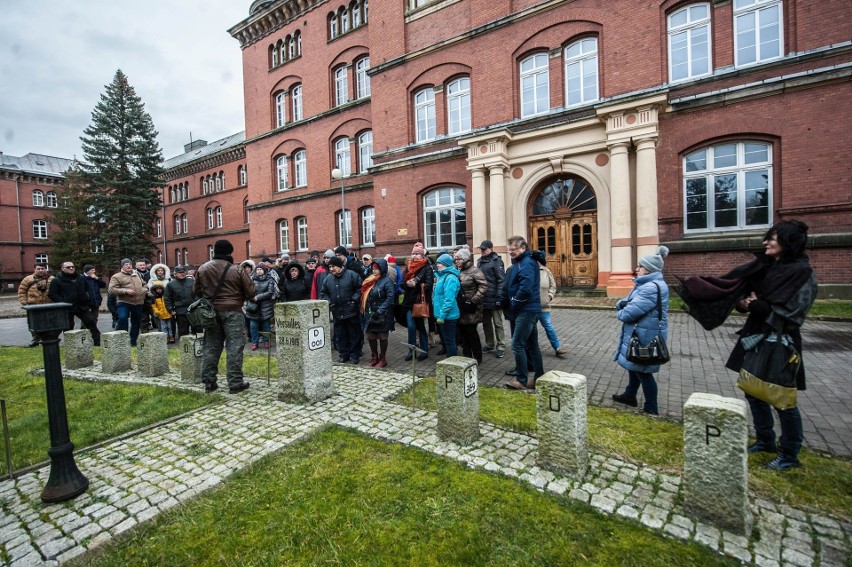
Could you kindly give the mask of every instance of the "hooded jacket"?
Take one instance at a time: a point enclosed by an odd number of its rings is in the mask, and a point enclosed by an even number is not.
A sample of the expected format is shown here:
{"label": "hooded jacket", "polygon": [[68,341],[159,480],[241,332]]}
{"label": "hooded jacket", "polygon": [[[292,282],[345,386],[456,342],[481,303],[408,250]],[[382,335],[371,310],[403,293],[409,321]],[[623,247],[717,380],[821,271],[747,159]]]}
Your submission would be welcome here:
{"label": "hooded jacket", "polygon": [[[152,312],[158,319],[165,320],[171,318],[171,314],[167,308],[165,301],[165,283],[161,280],[154,281],[152,277],[151,284],[151,291],[154,297],[152,304]],[[162,289],[162,294],[157,291]]]}
{"label": "hooded jacket", "polygon": [[[623,324],[617,350],[613,358],[621,366],[630,371],[648,373],[655,373],[659,371],[660,365],[643,365],[627,361],[628,345],[635,329],[641,345],[647,345],[658,333],[663,339],[667,339],[669,289],[660,271],[634,277],[635,286],[628,296],[616,303],[616,316]],[[662,310],[662,320],[659,321],[657,305],[657,290],[659,286]]]}
{"label": "hooded jacket", "polygon": [[[164,264],[159,263],[154,265],[150,271],[150,277],[147,283],[148,288],[151,289],[153,285],[157,282],[162,282],[163,285],[166,285],[171,279],[171,272],[168,266]],[[165,271],[165,275],[161,278],[157,276],[157,270],[162,267]]]}
{"label": "hooded jacket", "polygon": [[[253,320],[267,321],[274,318],[274,305],[278,296],[278,286],[271,275],[270,270],[265,268],[267,272],[262,275],[252,274],[252,281],[255,287],[255,296],[246,301],[246,318]],[[248,309],[251,304],[257,305],[255,309]]]}
{"label": "hooded jacket", "polygon": [[457,320],[460,316],[460,312],[457,301],[457,295],[461,285],[459,277],[459,271],[454,267],[447,267],[442,270],[436,272],[436,281],[433,292],[432,303],[434,315],[436,320]]}
{"label": "hooded jacket", "polygon": [[[297,262],[292,262],[287,265],[283,271],[283,276],[279,284],[279,296],[282,301],[289,302],[309,299],[310,292],[305,279],[305,269]],[[294,268],[299,271],[295,278],[291,277],[290,272]]]}
{"label": "hooded jacket", "polygon": [[375,333],[388,332],[394,330],[394,315],[393,306],[396,301],[396,283],[388,273],[388,265],[385,259],[377,259],[372,262],[379,266],[381,276],[370,290],[366,303],[365,315],[367,322],[366,331]]}

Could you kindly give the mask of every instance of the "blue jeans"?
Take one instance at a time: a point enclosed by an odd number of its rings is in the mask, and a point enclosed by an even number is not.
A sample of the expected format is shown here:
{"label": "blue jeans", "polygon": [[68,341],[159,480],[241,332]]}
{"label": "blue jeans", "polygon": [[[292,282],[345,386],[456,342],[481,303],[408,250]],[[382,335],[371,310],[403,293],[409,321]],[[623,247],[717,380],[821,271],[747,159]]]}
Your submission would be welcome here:
{"label": "blue jeans", "polygon": [[455,320],[444,320],[444,323],[439,325],[439,329],[447,356],[457,356],[457,349],[456,334],[458,319]]}
{"label": "blue jeans", "polygon": [[[784,456],[796,460],[803,441],[803,428],[801,416],[798,406],[787,410],[776,410],[781,428],[781,436],[778,444],[780,453]],[[753,419],[757,440],[770,444],[775,442],[774,422],[772,412],[773,408],[768,403],[746,394],[746,399],[749,404]]]}
{"label": "blue jeans", "polygon": [[545,331],[551,346],[555,349],[559,349],[561,345],[554,327],[551,320],[551,311],[543,311],[539,313],[538,319]]}
{"label": "blue jeans", "polygon": [[644,398],[643,410],[646,412],[656,414],[658,413],[658,406],[657,399],[658,387],[653,374],[633,371],[628,371],[629,380],[626,388],[624,394],[635,398],[640,386],[642,387]]}
{"label": "blue jeans", "polygon": [[[262,320],[249,319],[250,324],[251,342],[255,345],[259,344],[260,332],[269,332],[271,320],[270,319]],[[264,337],[264,342],[268,342],[268,338]]]}
{"label": "blue jeans", "polygon": [[144,305],[134,305],[123,302],[117,302],[117,313],[118,321],[116,326],[117,330],[128,331],[128,319],[130,323],[129,335],[130,333],[130,342],[131,346],[136,346],[140,330],[141,321]]}
{"label": "blue jeans", "polygon": [[539,345],[536,325],[539,317],[539,313],[533,312],[521,312],[514,321],[514,329],[512,335],[512,349],[515,360],[515,369],[519,371],[518,382],[526,385],[526,372],[528,368],[528,355],[534,369],[535,380],[544,374],[542,357]]}
{"label": "blue jeans", "polygon": [[[429,346],[428,344],[427,319],[413,317],[411,309],[409,309],[406,314],[408,334],[408,344],[417,345],[424,353],[428,353]],[[419,335],[419,345],[415,340]]]}

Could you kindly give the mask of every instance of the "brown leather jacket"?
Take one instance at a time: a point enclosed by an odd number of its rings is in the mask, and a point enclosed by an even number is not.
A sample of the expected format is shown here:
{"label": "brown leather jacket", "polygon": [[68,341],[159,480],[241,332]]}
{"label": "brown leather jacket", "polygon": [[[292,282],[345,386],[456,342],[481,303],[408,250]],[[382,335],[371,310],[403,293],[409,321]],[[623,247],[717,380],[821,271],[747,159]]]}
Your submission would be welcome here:
{"label": "brown leather jacket", "polygon": [[[214,301],[214,308],[218,311],[232,311],[241,312],[243,305],[246,300],[254,297],[256,293],[255,286],[248,274],[237,266],[232,264],[226,277]],[[203,296],[209,299],[215,290],[217,284],[227,264],[226,260],[214,259],[203,264],[196,273],[193,291],[197,297]]]}

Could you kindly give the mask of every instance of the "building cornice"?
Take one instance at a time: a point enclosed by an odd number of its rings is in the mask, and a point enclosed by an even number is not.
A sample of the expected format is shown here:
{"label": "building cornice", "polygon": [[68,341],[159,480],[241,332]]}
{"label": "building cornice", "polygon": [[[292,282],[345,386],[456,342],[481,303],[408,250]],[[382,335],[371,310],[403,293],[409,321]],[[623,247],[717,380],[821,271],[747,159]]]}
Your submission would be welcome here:
{"label": "building cornice", "polygon": [[203,157],[168,170],[163,174],[162,179],[167,182],[189,176],[208,169],[213,169],[232,162],[245,159],[245,142],[237,146],[233,146],[221,152]]}
{"label": "building cornice", "polygon": [[33,174],[18,170],[0,169],[0,179],[16,180],[17,179],[24,183],[39,185],[64,185],[64,176],[60,176]]}
{"label": "building cornice", "polygon": [[[276,31],[316,6],[325,2],[325,0],[280,0],[269,2],[267,6],[260,7],[257,11],[241,22],[228,30],[229,34],[240,42],[241,48],[245,48]],[[256,3],[251,6],[255,8]]]}

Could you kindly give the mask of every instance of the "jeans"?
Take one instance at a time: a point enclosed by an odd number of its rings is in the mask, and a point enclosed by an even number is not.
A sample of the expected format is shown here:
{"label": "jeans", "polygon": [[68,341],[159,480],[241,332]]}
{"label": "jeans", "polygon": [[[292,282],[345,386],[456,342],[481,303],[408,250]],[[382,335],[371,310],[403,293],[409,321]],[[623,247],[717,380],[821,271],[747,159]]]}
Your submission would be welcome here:
{"label": "jeans", "polygon": [[244,316],[242,312],[230,311],[216,311],[217,324],[205,330],[203,337],[202,364],[202,381],[208,385],[217,383],[218,364],[223,348],[226,352],[227,383],[230,389],[243,384],[243,356],[245,343],[244,324]]}
{"label": "jeans", "polygon": [[535,379],[537,379],[544,374],[542,357],[538,341],[536,325],[538,321],[538,312],[521,312],[516,318],[514,324],[514,331],[512,337],[512,349],[515,360],[516,369],[520,372],[518,379],[521,384],[526,384],[526,370],[528,366],[528,351],[533,366]]}
{"label": "jeans", "polygon": [[173,337],[172,330],[172,318],[168,319],[159,319],[159,328],[160,332],[165,333],[168,337]]}
{"label": "jeans", "polygon": [[[778,444],[780,453],[787,458],[796,459],[803,441],[803,428],[801,416],[798,406],[787,410],[776,410],[781,428],[781,436]],[[752,414],[757,440],[770,444],[775,443],[774,421],[770,404],[746,394],[746,398]]]}
{"label": "jeans", "polygon": [[483,328],[486,346],[498,350],[505,350],[503,315],[502,309],[484,309],[483,314]]}
{"label": "jeans", "polygon": [[463,355],[469,358],[473,358],[482,363],[482,348],[480,338],[478,332],[478,324],[459,324],[457,328],[458,342],[462,347]]}
{"label": "jeans", "polygon": [[337,338],[337,344],[339,360],[343,362],[348,361],[357,362],[360,356],[360,350],[357,350],[359,340],[363,344],[363,333],[361,329],[360,317],[357,315],[346,319],[335,318],[334,323],[334,333]]}
{"label": "jeans", "polygon": [[136,346],[137,341],[140,331],[141,320],[144,307],[143,305],[135,305],[122,302],[117,302],[117,315],[118,317],[117,330],[128,331],[128,318],[130,323],[129,333],[131,346]]}
{"label": "jeans", "polygon": [[[259,332],[270,332],[271,319],[261,320],[249,319],[250,325],[251,341],[254,345],[258,345],[260,337]],[[267,337],[264,337],[264,342],[268,343],[269,341]]]}
{"label": "jeans", "polygon": [[538,319],[544,329],[552,348],[559,349],[561,345],[554,327],[551,320],[551,311],[541,311]]}
{"label": "jeans", "polygon": [[185,314],[177,314],[173,317],[176,321],[177,327],[177,336],[179,337],[184,336],[190,334],[190,327],[188,319]]}
{"label": "jeans", "polygon": [[[429,348],[428,337],[428,332],[426,326],[427,319],[413,317],[411,309],[409,309],[406,314],[408,334],[408,344],[417,345],[424,353],[428,353]],[[419,334],[419,345],[415,340]]]}
{"label": "jeans", "polygon": [[458,321],[457,319],[453,320],[444,320],[444,323],[438,325],[442,339],[444,348],[448,357],[457,355],[456,333]]}
{"label": "jeans", "polygon": [[643,410],[648,413],[657,414],[658,410],[657,396],[658,388],[653,374],[641,372],[628,371],[629,381],[624,393],[635,398],[641,384],[644,396],[644,401]]}

